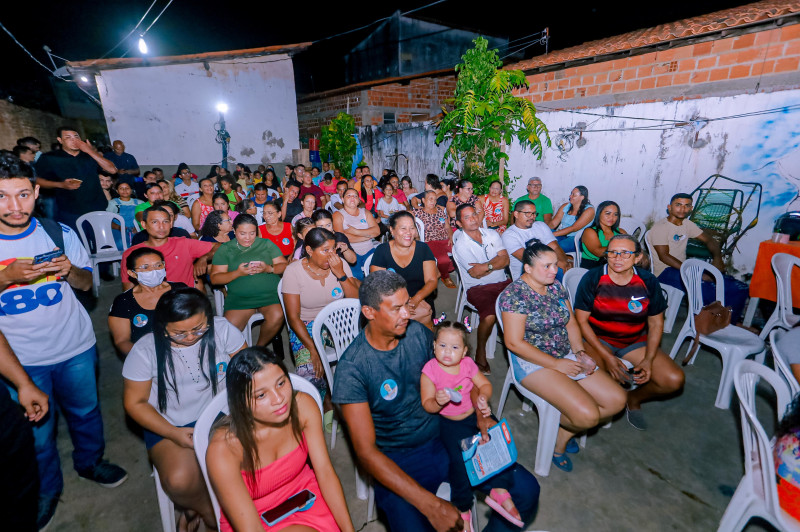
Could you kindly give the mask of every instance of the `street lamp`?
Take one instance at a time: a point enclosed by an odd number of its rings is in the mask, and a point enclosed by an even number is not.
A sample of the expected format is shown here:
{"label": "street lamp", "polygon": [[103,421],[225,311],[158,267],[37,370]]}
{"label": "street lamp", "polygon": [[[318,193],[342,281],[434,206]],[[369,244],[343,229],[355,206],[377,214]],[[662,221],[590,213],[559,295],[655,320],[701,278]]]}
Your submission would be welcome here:
{"label": "street lamp", "polygon": [[147,54],[148,52],[148,48],[147,44],[144,39],[144,34],[142,34],[139,39],[138,42],[138,47],[141,54]]}
{"label": "street lamp", "polygon": [[216,108],[219,113],[219,126],[217,129],[216,142],[222,145],[222,156],[221,167],[227,169],[227,159],[228,145],[230,141],[230,135],[226,129],[225,118],[224,114],[228,111],[228,105],[223,102],[219,102],[216,107]]}

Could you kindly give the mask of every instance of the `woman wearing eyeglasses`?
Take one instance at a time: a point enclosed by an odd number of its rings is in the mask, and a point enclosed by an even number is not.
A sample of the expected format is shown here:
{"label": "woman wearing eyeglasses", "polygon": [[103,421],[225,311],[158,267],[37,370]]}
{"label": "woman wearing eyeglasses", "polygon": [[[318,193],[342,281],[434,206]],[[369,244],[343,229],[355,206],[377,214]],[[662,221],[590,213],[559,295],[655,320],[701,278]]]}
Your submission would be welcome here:
{"label": "woman wearing eyeglasses", "polygon": [[177,507],[183,510],[179,523],[179,530],[196,529],[201,518],[209,529],[216,529],[215,517],[208,493],[193,447],[193,427],[200,415],[216,393],[225,388],[226,369],[231,358],[246,346],[242,333],[224,318],[214,317],[210,302],[204,294],[194,288],[175,288],[164,294],[156,305],[152,325],[153,332],[144,336],[133,346],[123,366],[125,411],[144,429],[144,438],[149,457],[158,472],[164,490]]}
{"label": "woman wearing eyeglasses", "polygon": [[126,266],[130,279],[135,285],[116,297],[109,312],[108,324],[114,344],[123,358],[127,356],[134,344],[142,337],[151,332],[154,313],[156,305],[162,295],[175,288],[187,287],[183,282],[166,282],[166,271],[163,253],[151,248],[143,247],[132,251],[126,258]]}
{"label": "woman wearing eyeglasses", "polygon": [[[636,267],[635,262],[642,252],[638,239],[629,235],[616,235],[610,239],[605,253],[607,265],[590,270],[581,280],[575,299],[575,313],[587,346],[587,353],[615,379],[625,386],[637,385],[627,393],[627,420],[637,429],[645,431],[647,424],[641,409],[641,402],[676,392],[684,386],[684,374],[671,358],[661,350],[660,345],[663,333],[664,315],[667,305],[659,282],[649,271]],[[622,360],[624,359],[634,366],[630,372]]]}

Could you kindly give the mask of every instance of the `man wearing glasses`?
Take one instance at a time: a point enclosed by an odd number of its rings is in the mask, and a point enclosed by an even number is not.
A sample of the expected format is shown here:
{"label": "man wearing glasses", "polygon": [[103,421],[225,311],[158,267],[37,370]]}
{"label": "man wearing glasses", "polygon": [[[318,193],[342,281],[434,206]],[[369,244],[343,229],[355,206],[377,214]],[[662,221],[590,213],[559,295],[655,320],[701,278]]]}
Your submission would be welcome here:
{"label": "man wearing glasses", "polygon": [[[57,410],[65,415],[73,445],[73,466],[80,476],[106,487],[116,487],[127,479],[126,470],[103,460],[105,442],[97,389],[97,363],[96,340],[90,317],[75,296],[73,289],[88,290],[92,286],[91,263],[76,233],[65,225],[31,217],[40,186],[35,185],[31,168],[11,154],[0,154],[0,299],[0,330],[34,384],[50,398],[49,413],[36,423],[33,430],[40,485],[37,522],[39,530],[51,521],[64,486],[56,440]],[[61,255],[35,260],[37,256],[56,250],[61,250]],[[17,389],[8,387],[14,401],[21,402]]]}
{"label": "man wearing glasses", "polygon": [[[667,305],[658,279],[647,270],[635,267],[636,259],[641,255],[641,245],[636,238],[626,234],[611,237],[606,252],[607,264],[590,270],[581,279],[574,302],[575,315],[586,343],[586,350],[596,363],[629,390],[625,412],[629,423],[638,430],[645,430],[648,424],[641,410],[641,403],[654,398],[675,393],[683,388],[684,373],[660,347],[663,331],[664,315]],[[630,370],[623,360],[633,366]]]}
{"label": "man wearing glasses", "polygon": [[564,272],[569,269],[566,254],[560,246],[548,225],[544,222],[534,221],[537,214],[536,207],[532,201],[522,198],[515,203],[513,212],[514,222],[502,235],[502,242],[509,254],[509,264],[512,280],[516,281],[523,272],[522,259],[526,244],[529,240],[536,239],[553,249],[556,253],[559,272],[556,279],[561,281]]}
{"label": "man wearing glasses", "polygon": [[144,229],[150,237],[144,242],[128,248],[123,255],[121,263],[121,278],[123,286],[123,290],[127,290],[133,286],[129,279],[126,264],[127,256],[135,249],[146,247],[157,249],[164,255],[166,266],[166,280],[170,282],[181,282],[190,287],[195,287],[195,278],[205,275],[209,261],[220,244],[196,240],[189,238],[169,236],[172,226],[170,213],[164,207],[154,206],[145,210],[143,217]]}
{"label": "man wearing glasses", "polygon": [[529,179],[527,187],[528,194],[518,199],[514,202],[513,208],[516,208],[517,203],[524,200],[532,202],[535,206],[535,210],[536,214],[535,221],[543,222],[549,224],[552,218],[553,214],[552,202],[548,197],[542,194],[542,181],[540,177],[533,177]]}

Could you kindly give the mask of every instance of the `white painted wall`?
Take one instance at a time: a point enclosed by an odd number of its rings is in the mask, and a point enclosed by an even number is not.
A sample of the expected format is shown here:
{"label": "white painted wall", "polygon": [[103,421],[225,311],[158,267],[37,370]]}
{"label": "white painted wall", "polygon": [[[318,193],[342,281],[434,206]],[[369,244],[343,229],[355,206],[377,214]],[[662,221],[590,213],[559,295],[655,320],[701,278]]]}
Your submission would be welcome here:
{"label": "white painted wall", "polygon": [[[752,272],[759,242],[770,238],[775,218],[788,210],[800,210],[800,110],[710,122],[699,130],[699,139],[705,141],[704,147],[692,148],[688,143],[696,134],[688,129],[607,131],[633,127],[661,127],[661,119],[684,121],[697,117],[716,118],[800,104],[800,89],[767,93],[584,109],[580,111],[603,116],[592,116],[564,111],[539,113],[555,141],[560,129],[585,121],[590,131],[585,133],[586,145],[563,154],[554,146],[545,150],[541,161],[514,145],[510,149],[509,175],[521,178],[512,184],[509,196],[513,199],[524,195],[528,177],[542,177],[544,194],[551,198],[556,209],[576,185],[587,186],[594,206],[605,200],[615,200],[621,207],[623,216],[632,216],[646,222],[663,219],[669,198],[676,192],[690,192],[709,176],[718,173],[737,180],[762,183],[763,193],[759,223],[739,243],[733,258],[735,269],[741,273]],[[383,129],[399,130],[397,126],[360,129],[365,159],[373,169],[383,168],[396,148],[410,158],[409,173],[418,185],[428,172],[444,175],[440,163],[446,146],[435,147],[435,127],[415,127],[397,135],[386,133]],[[633,120],[622,116],[657,120]],[[745,223],[753,218],[745,212]]]}
{"label": "white painted wall", "polygon": [[203,63],[179,64],[110,70],[106,70],[96,77],[110,138],[124,140],[127,151],[135,156],[142,167],[185,162],[190,165],[220,164],[222,146],[216,142],[215,124],[220,120],[216,107],[218,102],[227,102],[229,109],[225,116],[226,128],[232,138],[229,147],[229,168],[238,161],[251,165],[291,162],[292,150],[299,148],[298,125],[292,60],[286,53],[259,57],[208,62],[209,70],[205,69]]}

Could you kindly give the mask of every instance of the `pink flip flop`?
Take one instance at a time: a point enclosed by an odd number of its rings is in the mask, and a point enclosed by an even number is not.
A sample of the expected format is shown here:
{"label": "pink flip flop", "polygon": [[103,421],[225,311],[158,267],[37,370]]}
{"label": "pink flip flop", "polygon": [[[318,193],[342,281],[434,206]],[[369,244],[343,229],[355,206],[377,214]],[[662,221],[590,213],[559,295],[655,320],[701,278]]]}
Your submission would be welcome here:
{"label": "pink flip flop", "polygon": [[494,489],[492,489],[489,495],[485,500],[487,505],[507,520],[518,527],[523,527],[524,523],[509,513],[502,505],[505,501],[511,497],[510,493],[500,494]]}

